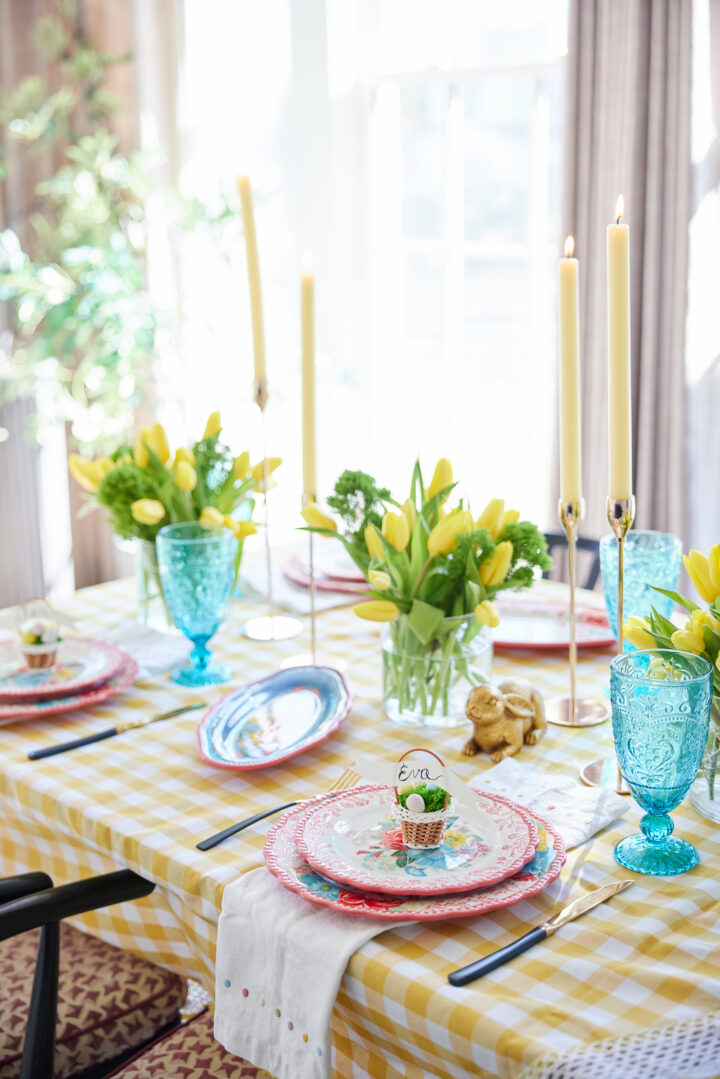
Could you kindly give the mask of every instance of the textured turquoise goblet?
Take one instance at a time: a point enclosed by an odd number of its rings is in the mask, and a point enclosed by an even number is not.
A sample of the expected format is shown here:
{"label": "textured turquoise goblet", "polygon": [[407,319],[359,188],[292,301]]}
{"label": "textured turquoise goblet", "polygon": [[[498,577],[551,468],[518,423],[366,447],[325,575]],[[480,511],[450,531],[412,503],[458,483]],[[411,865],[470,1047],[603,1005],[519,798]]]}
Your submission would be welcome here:
{"label": "textured turquoise goblet", "polygon": [[[682,541],[672,534],[655,531],[630,530],[624,542],[623,583],[623,610],[624,620],[633,615],[648,616],[652,606],[661,614],[669,618],[673,605],[673,601],[654,590],[653,585],[672,591],[677,588],[681,567]],[[618,543],[613,533],[602,537],[600,541],[600,564],[609,622],[614,636],[617,636]]]}
{"label": "textured turquoise goblet", "polygon": [[188,686],[200,686],[225,682],[231,677],[230,669],[226,664],[211,663],[208,642],[218,629],[226,610],[234,578],[237,541],[229,530],[221,526],[203,524],[199,522],[185,522],[164,527],[159,531],[156,542],[160,578],[167,605],[175,624],[192,642],[191,663],[174,668],[171,678],[175,683]]}
{"label": "textured turquoise goblet", "polygon": [[634,798],[646,812],[640,823],[642,833],[622,840],[615,848],[615,856],[620,864],[636,872],[654,875],[670,875],[684,872],[698,863],[698,853],[689,842],[671,836],[674,825],[668,814],[681,802],[696,777],[708,736],[712,690],[712,667],[703,657],[671,650],[654,649],[624,653],[615,657],[611,664],[611,696],[614,740],[621,772]]}

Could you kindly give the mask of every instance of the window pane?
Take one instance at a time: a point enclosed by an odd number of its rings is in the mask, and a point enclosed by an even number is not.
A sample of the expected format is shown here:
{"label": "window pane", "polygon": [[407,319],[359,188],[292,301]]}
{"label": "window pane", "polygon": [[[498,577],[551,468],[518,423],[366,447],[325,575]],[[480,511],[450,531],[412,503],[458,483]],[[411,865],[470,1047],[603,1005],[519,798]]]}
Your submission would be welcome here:
{"label": "window pane", "polygon": [[440,238],[444,230],[444,185],[445,129],[447,90],[442,83],[404,87],[401,98],[402,118],[402,168],[403,232],[406,236]]}
{"label": "window pane", "polygon": [[444,351],[444,329],[445,293],[444,260],[443,256],[413,255],[405,258],[405,276],[404,332],[406,340],[414,346],[419,344],[427,351],[436,356]]}
{"label": "window pane", "polygon": [[465,112],[465,241],[480,243],[521,243],[527,235],[528,182],[531,164],[531,133],[533,102],[533,79],[531,75],[505,74],[486,76],[462,86],[461,91]]}

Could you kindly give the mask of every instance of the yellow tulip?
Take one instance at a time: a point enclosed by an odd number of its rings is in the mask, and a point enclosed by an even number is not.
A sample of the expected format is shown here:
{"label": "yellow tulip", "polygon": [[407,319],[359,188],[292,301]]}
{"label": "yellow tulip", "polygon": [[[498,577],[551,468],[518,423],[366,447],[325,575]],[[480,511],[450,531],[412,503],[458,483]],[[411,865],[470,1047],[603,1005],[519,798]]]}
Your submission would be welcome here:
{"label": "yellow tulip", "polygon": [[149,454],[147,446],[150,435],[150,428],[141,428],[134,442],[134,456],[135,464],[141,468],[146,468],[149,462]]}
{"label": "yellow tulip", "polygon": [[391,601],[383,600],[369,600],[361,603],[353,607],[354,613],[359,617],[369,621],[380,622],[390,622],[395,620],[398,616],[400,612],[396,604]]}
{"label": "yellow tulip", "polygon": [[457,545],[457,540],[459,535],[473,528],[472,516],[468,511],[459,509],[441,519],[431,531],[427,539],[428,552],[431,557],[450,553]]}
{"label": "yellow tulip", "polygon": [[197,474],[195,468],[185,460],[180,460],[174,468],[174,479],[177,487],[184,492],[191,492],[197,486]]}
{"label": "yellow tulip", "polygon": [[131,508],[132,517],[139,523],[145,525],[152,526],[158,523],[165,515],[165,508],[159,500],[147,498],[143,498],[132,503]]}
{"label": "yellow tulip", "polygon": [[711,578],[714,586],[720,589],[720,543],[711,547],[708,558]]}
{"label": "yellow tulip", "polygon": [[265,462],[267,462],[267,471],[268,475],[272,474],[282,463],[282,457],[271,457],[263,459],[259,462],[251,469],[252,475],[257,484],[263,482],[265,474]]}
{"label": "yellow tulip", "polygon": [[213,411],[209,416],[206,423],[203,435],[203,439],[215,437],[220,433],[221,427],[221,417],[219,411]]}
{"label": "yellow tulip", "polygon": [[503,524],[504,508],[504,500],[495,498],[490,500],[485,508],[474,524],[477,530],[486,529],[494,539],[499,535]]}
{"label": "yellow tulip", "polygon": [[183,447],[179,447],[176,451],[173,463],[173,468],[176,468],[178,464],[182,461],[186,462],[194,468],[195,466],[195,457],[193,452],[191,449]]}
{"label": "yellow tulip", "polygon": [[76,453],[71,453],[68,459],[68,465],[70,473],[82,489],[90,493],[95,493],[103,477],[96,461],[92,461]]}
{"label": "yellow tulip", "polygon": [[160,423],[155,423],[151,428],[147,429],[147,434],[146,441],[149,448],[153,450],[164,465],[169,460],[170,452],[168,441],[164,428]]}
{"label": "yellow tulip", "polygon": [[427,492],[427,500],[431,499],[444,488],[452,484],[453,478],[452,467],[450,461],[446,458],[441,458],[437,462],[432,480]]}
{"label": "yellow tulip", "polygon": [[406,548],[409,541],[410,531],[408,522],[403,513],[399,514],[392,512],[387,512],[383,518],[382,527],[382,533],[391,545],[398,551],[402,551]]}
{"label": "yellow tulip", "polygon": [[709,603],[713,603],[720,593],[720,584],[716,585],[712,578],[709,559],[696,550],[691,550],[688,556],[683,556],[684,565],[691,580],[701,598]]}
{"label": "yellow tulip", "polygon": [[676,631],[671,637],[671,641],[674,647],[679,650],[699,655],[704,652],[705,648],[704,638],[700,638],[694,631],[688,621],[685,628]]}
{"label": "yellow tulip", "polygon": [[496,607],[491,601],[485,600],[476,606],[474,612],[476,619],[483,624],[491,628],[496,627],[499,623],[499,618]]}
{"label": "yellow tulip", "polygon": [[656,644],[654,639],[649,632],[649,626],[647,620],[638,616],[630,616],[625,622],[623,628],[623,638],[637,648],[642,650],[655,648]]}
{"label": "yellow tulip", "polygon": [[500,528],[500,533],[509,524],[516,523],[520,517],[520,512],[517,510],[506,510],[502,517]]}
{"label": "yellow tulip", "polygon": [[249,536],[257,533],[257,529],[252,521],[244,520],[236,520],[226,515],[223,519],[223,524],[231,530],[236,539],[241,541]]}
{"label": "yellow tulip", "polygon": [[245,451],[233,459],[233,474],[235,479],[244,481],[250,469],[250,456],[249,451]]}
{"label": "yellow tulip", "polygon": [[381,539],[374,525],[368,524],[364,531],[364,537],[367,548],[371,558],[376,558],[385,561],[385,549]]}
{"label": "yellow tulip", "polygon": [[706,626],[715,632],[720,634],[720,620],[710,612],[702,609],[698,609],[691,614],[690,620],[693,630],[699,637],[703,637],[702,631],[702,627]]}
{"label": "yellow tulip", "polygon": [[386,591],[392,587],[392,581],[390,575],[384,571],[378,570],[371,570],[368,575],[368,579],[371,586],[375,589],[381,591]]}
{"label": "yellow tulip", "polygon": [[301,511],[302,517],[311,528],[319,528],[337,532],[337,524],[334,519],[320,509],[314,501],[306,504]]}
{"label": "yellow tulip", "polygon": [[513,557],[513,544],[509,541],[503,541],[497,545],[494,552],[480,565],[479,574],[482,584],[486,587],[495,587],[503,582],[508,572]]}
{"label": "yellow tulip", "polygon": [[223,525],[225,524],[225,516],[215,507],[207,506],[202,509],[199,519],[201,523]]}
{"label": "yellow tulip", "polygon": [[413,531],[416,519],[416,509],[414,504],[409,498],[402,504],[402,512],[406,519],[407,520],[410,533]]}

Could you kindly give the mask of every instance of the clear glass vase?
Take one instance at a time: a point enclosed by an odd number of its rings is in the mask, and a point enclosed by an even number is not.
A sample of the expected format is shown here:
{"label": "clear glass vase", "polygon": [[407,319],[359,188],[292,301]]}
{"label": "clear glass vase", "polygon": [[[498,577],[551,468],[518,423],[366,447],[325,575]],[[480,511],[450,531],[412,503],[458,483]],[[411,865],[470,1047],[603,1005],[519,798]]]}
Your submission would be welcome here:
{"label": "clear glass vase", "polygon": [[382,647],[383,705],[387,717],[395,723],[419,727],[453,728],[466,723],[465,707],[468,694],[473,687],[489,680],[492,668],[492,642],[472,616],[447,622],[440,634],[427,644],[422,644],[409,625],[404,614],[385,628]]}
{"label": "clear glass vase", "polygon": [[161,632],[170,633],[177,633],[167,606],[160,580],[155,541],[136,539],[136,566],[138,609],[137,621]]}
{"label": "clear glass vase", "polygon": [[692,805],[700,815],[720,824],[720,762],[720,696],[714,694],[711,709],[709,733],[701,767],[697,778],[691,787],[689,797]]}

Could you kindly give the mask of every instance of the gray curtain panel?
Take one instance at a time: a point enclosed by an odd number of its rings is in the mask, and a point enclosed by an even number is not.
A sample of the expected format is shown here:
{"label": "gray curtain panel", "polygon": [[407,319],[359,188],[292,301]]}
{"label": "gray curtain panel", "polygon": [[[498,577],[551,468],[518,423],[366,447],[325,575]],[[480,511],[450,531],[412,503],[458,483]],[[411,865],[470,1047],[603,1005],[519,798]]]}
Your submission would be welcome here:
{"label": "gray curtain panel", "polygon": [[637,499],[636,527],[664,529],[683,535],[685,489],[683,460],[685,405],[684,354],[690,188],[690,143],[692,0],[571,0],[566,95],[564,234],[574,234],[580,265],[584,486],[587,509],[585,535],[596,536],[608,531],[605,507],[608,485],[607,444],[607,329],[606,226],[612,222],[617,195],[624,194],[625,220],[631,228],[631,323],[633,418],[634,488]]}

